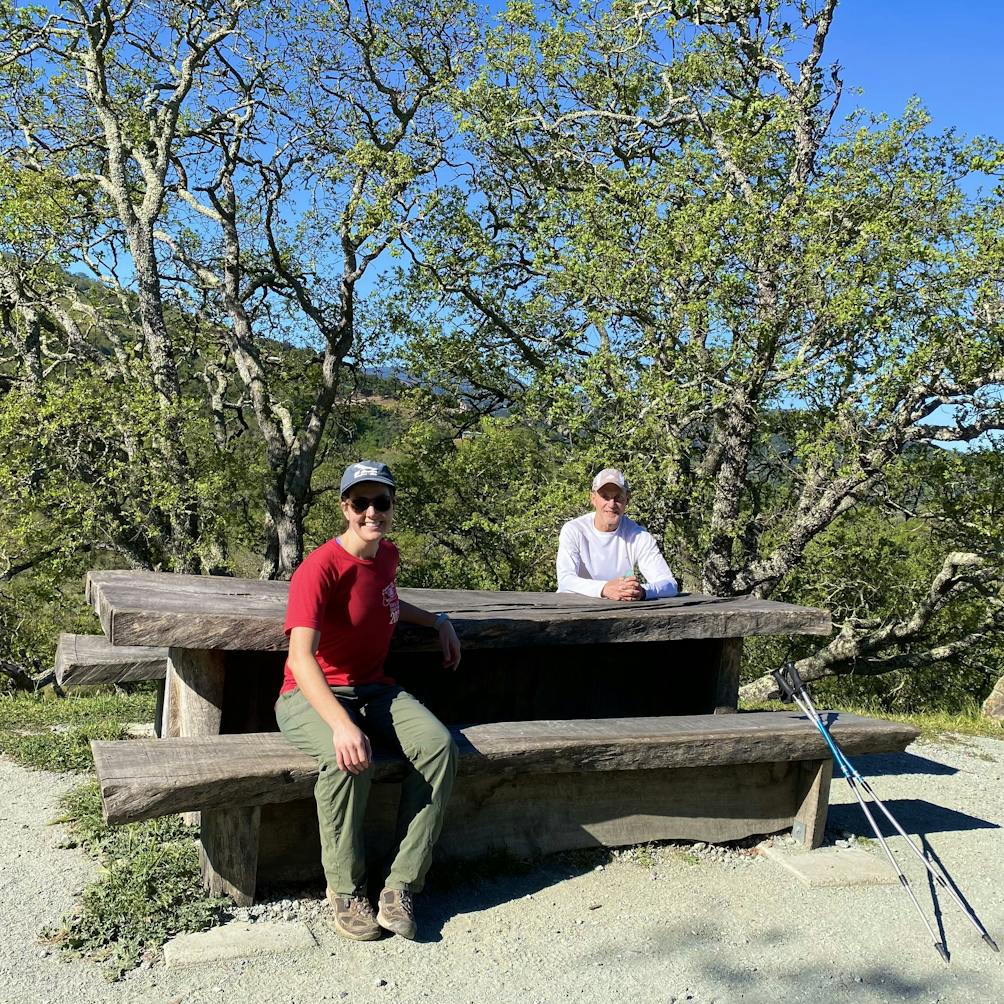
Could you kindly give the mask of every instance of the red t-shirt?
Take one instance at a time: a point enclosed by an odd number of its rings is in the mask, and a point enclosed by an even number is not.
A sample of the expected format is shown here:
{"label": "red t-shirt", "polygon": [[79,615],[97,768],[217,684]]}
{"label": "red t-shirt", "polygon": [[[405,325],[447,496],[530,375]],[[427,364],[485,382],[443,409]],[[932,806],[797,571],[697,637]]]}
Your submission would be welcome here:
{"label": "red t-shirt", "polygon": [[[383,673],[383,666],[400,612],[395,580],[399,557],[397,547],[388,540],[381,540],[376,556],[371,559],[356,558],[333,538],[309,554],[295,571],[290,582],[285,628],[287,637],[294,627],[305,627],[321,631],[316,659],[330,686],[340,686],[395,682]],[[287,661],[281,694],[295,689],[296,684]]]}

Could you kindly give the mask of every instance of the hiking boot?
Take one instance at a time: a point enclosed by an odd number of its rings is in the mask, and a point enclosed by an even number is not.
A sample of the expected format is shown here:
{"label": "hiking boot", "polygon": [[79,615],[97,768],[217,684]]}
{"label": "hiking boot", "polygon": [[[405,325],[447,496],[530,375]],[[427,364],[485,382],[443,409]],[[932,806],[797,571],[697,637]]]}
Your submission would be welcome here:
{"label": "hiking boot", "polygon": [[372,905],[366,895],[340,896],[329,889],[326,896],[334,909],[334,925],[337,932],[342,936],[348,939],[360,941],[377,940],[381,935],[381,929],[377,922]]}
{"label": "hiking boot", "polygon": [[379,926],[412,941],[416,936],[417,927],[414,914],[413,898],[410,891],[384,888],[379,896],[379,910],[377,916],[377,922]]}

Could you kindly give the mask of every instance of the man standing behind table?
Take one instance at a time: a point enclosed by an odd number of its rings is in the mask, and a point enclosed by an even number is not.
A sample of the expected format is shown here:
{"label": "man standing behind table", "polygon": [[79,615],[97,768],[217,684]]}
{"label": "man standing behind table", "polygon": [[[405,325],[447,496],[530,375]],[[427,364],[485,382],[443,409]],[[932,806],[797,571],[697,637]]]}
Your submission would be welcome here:
{"label": "man standing behind table", "polygon": [[[566,522],[560,531],[557,567],[558,592],[570,592],[622,601],[665,598],[677,595],[678,586],[651,533],[624,515],[630,496],[629,485],[620,470],[608,468],[599,472],[592,482],[590,499],[594,511]],[[636,567],[647,583],[643,586],[633,572]]]}

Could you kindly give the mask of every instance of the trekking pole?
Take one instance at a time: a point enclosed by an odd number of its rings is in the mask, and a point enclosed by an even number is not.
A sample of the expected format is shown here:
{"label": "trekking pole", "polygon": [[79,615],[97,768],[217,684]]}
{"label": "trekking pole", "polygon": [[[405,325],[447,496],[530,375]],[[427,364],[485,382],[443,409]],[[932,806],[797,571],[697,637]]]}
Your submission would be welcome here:
{"label": "trekking pole", "polygon": [[[949,958],[945,945],[936,935],[916,897],[908,880],[891,851],[876,821],[858,788],[856,773],[849,765],[818,715],[810,710],[804,687],[797,675],[792,663],[787,663],[783,670],[773,674],[785,696],[794,701],[821,733],[894,870],[902,886],[909,896],[929,933],[933,944],[940,957],[947,963]],[[785,670],[798,680],[785,678]]]}
{"label": "trekking pole", "polygon": [[[858,785],[867,794],[925,867],[930,875],[953,899],[993,952],[999,952],[998,946],[975,913],[958,892],[940,865],[927,856],[904,830],[888,808],[875,792],[871,785],[853,766],[829,732],[813,703],[793,663],[789,662],[782,669],[773,674],[783,693],[797,704],[821,732],[887,855],[892,862],[901,882],[920,911],[919,905],[905,876],[893,857],[875,821],[858,791]],[[922,912],[922,917],[940,954],[948,962],[944,944],[938,941]]]}

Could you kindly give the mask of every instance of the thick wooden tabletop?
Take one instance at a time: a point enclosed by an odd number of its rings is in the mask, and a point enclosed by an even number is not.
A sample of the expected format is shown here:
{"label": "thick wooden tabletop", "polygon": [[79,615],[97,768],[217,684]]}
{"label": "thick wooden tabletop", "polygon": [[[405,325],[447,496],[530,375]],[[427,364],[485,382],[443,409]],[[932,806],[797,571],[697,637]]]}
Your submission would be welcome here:
{"label": "thick wooden tabletop", "polygon": [[[494,648],[737,637],[780,634],[829,634],[832,625],[828,611],[747,597],[721,598],[692,593],[664,600],[621,603],[571,594],[427,589],[400,589],[401,599],[429,610],[448,611],[465,648]],[[112,644],[205,649],[280,651],[288,647],[283,629],[288,582],[130,571],[100,571],[87,573],[87,596]],[[430,630],[399,623],[393,646],[397,650],[432,650],[437,642]]]}

